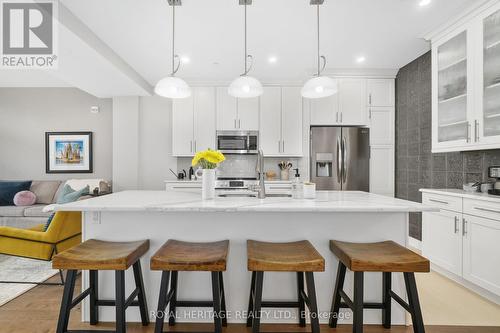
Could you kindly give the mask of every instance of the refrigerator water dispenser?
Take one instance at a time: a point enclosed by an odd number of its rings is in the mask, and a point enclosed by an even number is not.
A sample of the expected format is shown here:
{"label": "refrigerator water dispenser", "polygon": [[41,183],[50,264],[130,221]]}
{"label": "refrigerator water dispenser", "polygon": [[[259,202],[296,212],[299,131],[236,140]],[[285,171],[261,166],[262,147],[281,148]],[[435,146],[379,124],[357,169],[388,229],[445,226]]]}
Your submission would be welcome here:
{"label": "refrigerator water dispenser", "polygon": [[333,154],[329,153],[317,153],[316,156],[316,177],[332,177],[332,169],[334,158],[333,159]]}

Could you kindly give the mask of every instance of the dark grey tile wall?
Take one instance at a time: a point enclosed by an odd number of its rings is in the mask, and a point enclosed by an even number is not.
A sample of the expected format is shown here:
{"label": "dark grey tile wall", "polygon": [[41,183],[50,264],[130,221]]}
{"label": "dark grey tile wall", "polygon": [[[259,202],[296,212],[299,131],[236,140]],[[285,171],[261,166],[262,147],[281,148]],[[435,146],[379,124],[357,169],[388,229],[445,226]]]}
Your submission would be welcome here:
{"label": "dark grey tile wall", "polygon": [[[488,180],[487,175],[487,168],[491,165],[500,165],[500,150],[495,150],[431,154],[431,52],[428,52],[404,67],[398,73],[396,79],[396,197],[414,201],[421,202],[420,188],[462,188],[463,183]],[[410,236],[421,240],[421,214],[410,214]]]}

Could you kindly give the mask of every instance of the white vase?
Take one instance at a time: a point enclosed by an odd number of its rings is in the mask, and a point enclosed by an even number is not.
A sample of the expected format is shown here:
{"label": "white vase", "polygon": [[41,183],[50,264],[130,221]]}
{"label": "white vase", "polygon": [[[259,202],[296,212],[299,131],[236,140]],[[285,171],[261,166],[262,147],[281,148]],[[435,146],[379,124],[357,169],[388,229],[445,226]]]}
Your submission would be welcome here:
{"label": "white vase", "polygon": [[202,176],[202,199],[205,200],[210,200],[215,198],[215,187],[216,173],[215,169],[203,169]]}

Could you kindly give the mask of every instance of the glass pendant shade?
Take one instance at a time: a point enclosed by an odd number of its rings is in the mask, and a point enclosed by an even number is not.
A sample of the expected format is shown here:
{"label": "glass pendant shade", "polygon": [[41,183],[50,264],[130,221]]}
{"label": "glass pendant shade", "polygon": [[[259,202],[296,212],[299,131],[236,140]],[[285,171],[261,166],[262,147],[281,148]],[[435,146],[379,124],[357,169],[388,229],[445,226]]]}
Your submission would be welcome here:
{"label": "glass pendant shade", "polygon": [[163,97],[175,99],[182,98],[186,98],[191,96],[191,89],[185,81],[177,77],[173,76],[169,76],[162,79],[156,84],[155,89],[155,93]]}
{"label": "glass pendant shade", "polygon": [[257,97],[263,94],[263,88],[261,83],[256,79],[250,76],[244,75],[233,80],[228,89],[228,94],[234,97],[241,98],[248,98]]}
{"label": "glass pendant shade", "polygon": [[306,82],[301,91],[302,96],[305,98],[310,98],[312,99],[317,98],[321,98],[331,96],[337,93],[338,90],[337,81],[331,78],[324,76],[320,76],[312,78]]}

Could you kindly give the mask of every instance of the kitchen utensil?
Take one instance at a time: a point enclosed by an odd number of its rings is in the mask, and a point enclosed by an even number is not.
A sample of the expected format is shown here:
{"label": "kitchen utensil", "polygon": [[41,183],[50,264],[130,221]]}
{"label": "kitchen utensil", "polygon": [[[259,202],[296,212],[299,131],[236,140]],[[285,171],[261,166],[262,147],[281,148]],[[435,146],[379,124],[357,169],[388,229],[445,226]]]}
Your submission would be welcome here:
{"label": "kitchen utensil", "polygon": [[170,170],[173,175],[174,173],[174,175],[178,180],[178,174],[174,171],[172,169],[168,169]]}
{"label": "kitchen utensil", "polygon": [[179,172],[178,176],[177,177],[178,180],[184,180],[185,176],[186,175],[182,172]]}

